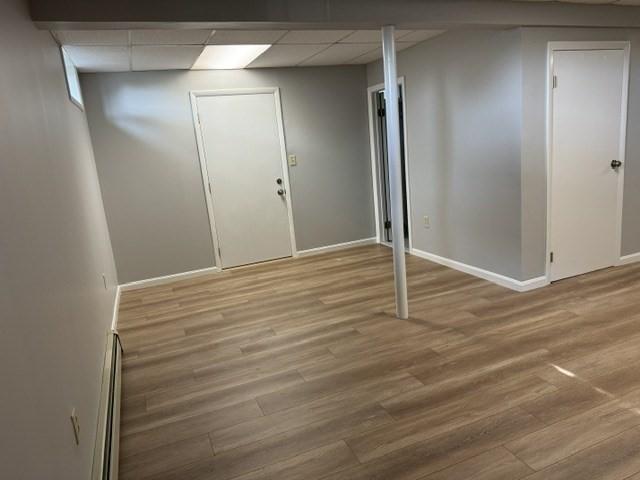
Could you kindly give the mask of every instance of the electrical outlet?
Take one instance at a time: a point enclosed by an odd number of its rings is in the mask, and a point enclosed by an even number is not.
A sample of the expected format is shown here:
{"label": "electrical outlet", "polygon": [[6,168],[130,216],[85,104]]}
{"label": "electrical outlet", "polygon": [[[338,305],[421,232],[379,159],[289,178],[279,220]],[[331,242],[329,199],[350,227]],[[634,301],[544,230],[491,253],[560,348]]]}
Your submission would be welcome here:
{"label": "electrical outlet", "polygon": [[102,277],[105,290],[106,288],[107,290],[107,281],[106,274],[104,273],[102,273]]}
{"label": "electrical outlet", "polygon": [[430,228],[430,217],[428,216],[424,216],[423,218],[424,228]]}
{"label": "electrical outlet", "polygon": [[76,445],[79,445],[80,441],[80,429],[79,420],[74,407],[73,407],[70,418],[73,429],[75,440]]}
{"label": "electrical outlet", "polygon": [[297,159],[296,155],[290,154],[292,155],[288,155],[288,165],[291,166],[296,166],[297,164]]}

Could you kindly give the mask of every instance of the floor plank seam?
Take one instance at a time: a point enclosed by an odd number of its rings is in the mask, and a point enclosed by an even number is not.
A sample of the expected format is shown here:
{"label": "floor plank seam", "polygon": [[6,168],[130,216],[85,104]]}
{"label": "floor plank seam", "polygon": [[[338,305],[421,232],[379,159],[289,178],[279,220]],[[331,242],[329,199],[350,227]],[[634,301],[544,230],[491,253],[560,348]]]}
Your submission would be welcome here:
{"label": "floor plank seam", "polygon": [[[389,252],[370,246],[250,268],[123,293],[121,324],[125,349],[123,427],[128,442],[122,457],[131,468],[131,457],[137,455],[136,478],[178,478],[191,469],[220,478],[276,476],[282,480],[301,478],[364,479],[368,474],[394,478],[393,462],[405,458],[411,465],[396,468],[416,468],[414,479],[442,478],[450,472],[458,475],[487,458],[512,459],[510,480],[534,474],[535,469],[505,445],[510,442],[541,470],[555,471],[585,459],[585,451],[596,452],[630,438],[640,438],[640,427],[620,423],[640,405],[640,377],[630,365],[640,360],[630,348],[634,336],[640,336],[640,322],[632,322],[640,295],[635,295],[640,269],[611,269],[521,294],[420,259],[408,258],[411,317],[406,322],[394,319],[391,258]],[[527,439],[548,438],[564,423],[575,426],[588,437],[565,447],[561,436],[548,466],[544,462],[544,445],[526,445]],[[621,399],[618,422],[610,427],[602,413],[602,428],[579,423],[591,410]],[[160,460],[157,453],[197,445],[205,453],[204,428],[212,461],[167,456]],[[580,376],[579,382],[568,381],[554,365]],[[341,460],[325,465],[322,455],[338,452]],[[158,475],[158,466],[147,462],[154,457],[168,468]],[[200,417],[210,423],[189,433]],[[358,335],[329,335],[344,328]],[[492,432],[503,432],[500,443],[492,442]],[[298,378],[282,376],[291,365]],[[600,401],[598,391],[603,391],[611,398]],[[220,402],[213,411],[207,402]],[[498,471],[487,465],[486,475]],[[423,458],[413,452],[431,452]],[[467,405],[471,416],[461,415]],[[624,472],[637,469],[634,462]]]}

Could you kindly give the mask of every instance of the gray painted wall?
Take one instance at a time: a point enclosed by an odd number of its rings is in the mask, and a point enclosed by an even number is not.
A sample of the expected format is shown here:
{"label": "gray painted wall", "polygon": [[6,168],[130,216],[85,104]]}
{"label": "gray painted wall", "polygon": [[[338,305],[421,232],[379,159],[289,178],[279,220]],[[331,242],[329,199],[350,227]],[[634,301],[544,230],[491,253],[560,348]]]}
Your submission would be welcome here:
{"label": "gray painted wall", "polygon": [[188,93],[192,90],[280,86],[287,151],[297,155],[298,166],[290,167],[293,209],[297,246],[301,250],[371,237],[375,235],[366,113],[366,72],[363,66],[347,67],[299,68],[222,71],[149,72],[82,75],[83,90],[107,216],[120,280],[126,282],[210,267],[214,262],[209,227]]}
{"label": "gray painted wall", "polygon": [[[546,88],[547,42],[552,41],[631,40],[631,62],[624,194],[622,255],[640,252],[640,149],[640,85],[640,33],[634,30],[608,29],[523,28],[504,31],[480,30],[452,31],[398,54],[398,74],[406,76],[409,154],[411,181],[412,220],[414,247],[521,280],[544,276],[546,261]],[[369,65],[368,84],[381,82],[381,64]],[[425,230],[422,224],[422,215],[431,215],[431,230]]]}
{"label": "gray painted wall", "polygon": [[[398,53],[398,75],[405,76],[406,90],[408,151],[412,215],[413,247],[422,250],[515,278],[520,278],[520,182],[521,80],[520,35],[518,31],[466,31],[450,32]],[[368,66],[368,81],[371,86],[383,81],[380,62]],[[430,218],[431,228],[424,229],[423,218],[427,214]]]}
{"label": "gray painted wall", "polygon": [[[0,376],[2,383],[0,390],[0,477],[10,479],[52,479],[85,480],[90,477],[106,334],[110,326],[117,280],[85,115],[68,100],[59,50],[49,34],[35,29],[29,19],[26,2],[18,0],[3,0],[0,5],[0,178]],[[74,406],[81,422],[80,445],[76,447],[69,417]],[[107,275],[108,289],[103,287],[102,272]]]}

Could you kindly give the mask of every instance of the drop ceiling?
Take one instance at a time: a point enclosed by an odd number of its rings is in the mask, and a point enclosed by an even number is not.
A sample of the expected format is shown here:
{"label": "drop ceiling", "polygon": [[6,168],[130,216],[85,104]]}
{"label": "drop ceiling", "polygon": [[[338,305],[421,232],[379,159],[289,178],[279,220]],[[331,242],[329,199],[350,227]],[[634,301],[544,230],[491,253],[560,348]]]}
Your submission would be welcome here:
{"label": "drop ceiling", "polygon": [[[80,71],[85,72],[110,72],[190,69],[206,45],[268,44],[273,45],[254,60],[247,68],[367,64],[382,57],[380,30],[231,30],[183,29],[179,30],[58,30],[52,32],[58,43],[65,48]],[[443,30],[396,30],[396,50],[402,50],[440,34]]]}

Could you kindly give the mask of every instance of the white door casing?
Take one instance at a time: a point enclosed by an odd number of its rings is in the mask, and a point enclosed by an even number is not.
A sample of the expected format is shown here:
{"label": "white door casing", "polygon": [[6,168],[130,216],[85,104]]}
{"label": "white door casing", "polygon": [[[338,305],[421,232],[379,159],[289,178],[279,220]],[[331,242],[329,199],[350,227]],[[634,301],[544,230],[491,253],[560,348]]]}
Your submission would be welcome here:
{"label": "white door casing", "polygon": [[548,275],[550,281],[561,279],[616,265],[620,254],[620,241],[623,176],[623,167],[612,168],[612,160],[624,162],[624,132],[626,128],[626,96],[627,48],[592,49],[560,49],[551,52],[550,103],[550,132],[548,235],[549,264]]}
{"label": "white door casing", "polygon": [[191,96],[199,150],[217,265],[226,268],[291,256],[296,251],[291,208],[290,192],[278,88],[251,89],[192,92]]}
{"label": "white door casing", "polygon": [[[379,147],[379,134],[377,124],[377,117],[375,93],[384,90],[384,84],[377,84],[367,88],[369,135],[374,211],[374,216],[377,242],[385,245],[391,246],[384,238],[382,224],[382,185],[383,181],[380,163],[381,153]],[[401,75],[398,79],[398,85],[402,92],[402,105],[403,137],[404,158],[406,201],[405,215],[407,216],[407,251],[412,251],[412,219],[410,181],[408,141],[407,108],[407,97],[405,77]]]}

